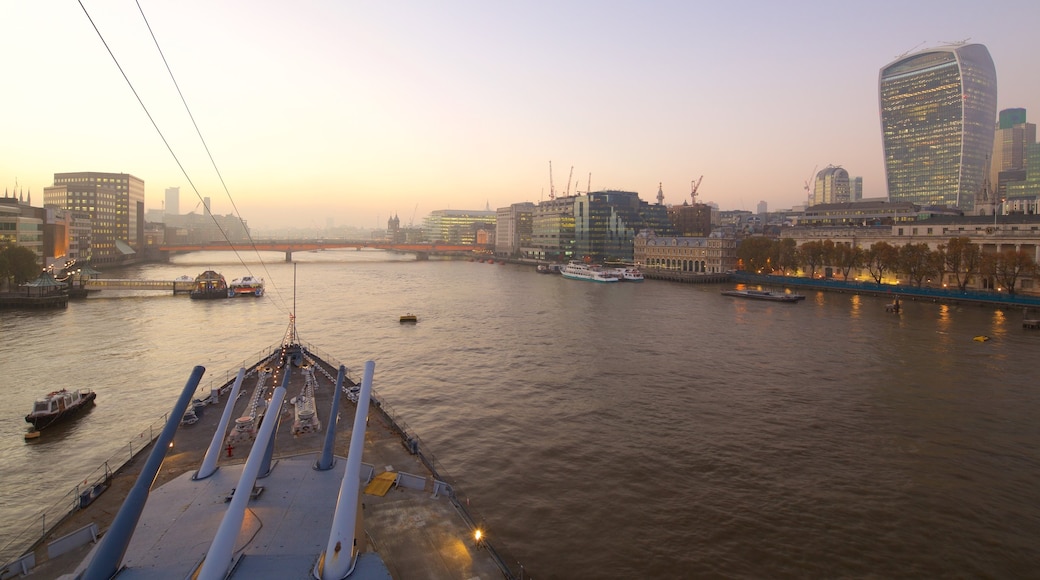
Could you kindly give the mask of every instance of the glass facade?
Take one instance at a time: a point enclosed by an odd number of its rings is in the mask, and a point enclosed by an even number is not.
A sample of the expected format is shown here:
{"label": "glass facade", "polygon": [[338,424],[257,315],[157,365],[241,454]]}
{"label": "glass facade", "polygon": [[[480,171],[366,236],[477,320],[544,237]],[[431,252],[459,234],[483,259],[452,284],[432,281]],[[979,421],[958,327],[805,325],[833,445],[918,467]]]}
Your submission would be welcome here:
{"label": "glass facade", "polygon": [[93,172],[54,173],[54,185],[44,189],[45,205],[88,214],[91,220],[93,241],[92,248],[94,262],[109,263],[121,261],[125,256],[116,246],[117,239],[140,251],[143,244],[143,227],[144,181],[129,174],[120,174]]}
{"label": "glass facade", "polygon": [[922,51],[898,60],[881,69],[879,81],[879,100],[888,192],[890,201],[905,201],[923,205],[942,205],[959,208],[967,212],[974,208],[975,196],[983,185],[988,155],[992,151],[997,102],[997,88],[995,68],[987,49],[983,45],[973,44]]}

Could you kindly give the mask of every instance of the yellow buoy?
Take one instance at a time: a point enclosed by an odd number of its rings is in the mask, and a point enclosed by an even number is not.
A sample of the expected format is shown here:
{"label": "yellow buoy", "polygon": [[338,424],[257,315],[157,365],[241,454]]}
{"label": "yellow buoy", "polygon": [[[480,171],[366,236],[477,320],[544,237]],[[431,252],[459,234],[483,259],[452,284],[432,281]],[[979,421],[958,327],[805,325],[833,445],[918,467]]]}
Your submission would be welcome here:
{"label": "yellow buoy", "polygon": [[978,335],[980,336],[975,336],[973,340],[980,342],[984,342],[989,340],[989,337],[984,335]]}

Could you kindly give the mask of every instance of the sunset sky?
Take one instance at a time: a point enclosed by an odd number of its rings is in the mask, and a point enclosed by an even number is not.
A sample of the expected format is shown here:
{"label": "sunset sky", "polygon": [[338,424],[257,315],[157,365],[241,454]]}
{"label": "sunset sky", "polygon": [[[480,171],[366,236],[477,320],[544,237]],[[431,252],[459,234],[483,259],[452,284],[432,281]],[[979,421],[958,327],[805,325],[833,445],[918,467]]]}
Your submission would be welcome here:
{"label": "sunset sky", "polygon": [[[998,68],[998,108],[1025,107],[1032,123],[1040,119],[1040,3],[1033,1],[718,2],[672,1],[504,2],[468,1],[422,2],[139,0],[240,214],[254,227],[323,227],[329,217],[337,224],[379,228],[396,212],[404,225],[437,209],[485,209],[550,197],[549,161],[557,195],[576,191],[607,188],[634,191],[653,204],[660,181],[668,204],[688,201],[691,182],[703,175],[698,200],[717,202],[721,208],[754,210],[762,199],[774,210],[804,203],[813,171],[834,163],[863,178],[865,197],[886,196],[877,99],[878,70],[905,52],[967,39],[987,46]],[[146,209],[161,208],[165,187],[180,186],[182,213],[198,206],[198,194],[212,199],[214,214],[234,211],[133,0],[82,1],[180,162],[182,172],[76,1],[0,2],[0,51],[4,56],[0,145],[0,189],[28,191],[38,206],[55,172],[94,171],[130,173],[146,181]]]}

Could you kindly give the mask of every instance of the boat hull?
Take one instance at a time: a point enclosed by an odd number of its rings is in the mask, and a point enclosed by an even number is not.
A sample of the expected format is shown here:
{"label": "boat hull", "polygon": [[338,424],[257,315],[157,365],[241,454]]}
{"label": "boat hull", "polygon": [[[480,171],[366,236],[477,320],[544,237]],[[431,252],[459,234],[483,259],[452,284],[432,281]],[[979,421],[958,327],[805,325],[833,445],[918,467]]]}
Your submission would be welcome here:
{"label": "boat hull", "polygon": [[91,392],[83,396],[80,402],[63,410],[52,413],[45,413],[37,414],[31,413],[25,416],[25,421],[33,426],[36,431],[42,430],[52,425],[69,420],[75,417],[83,411],[93,406],[96,398],[96,393]]}
{"label": "boat hull", "polygon": [[722,292],[723,295],[758,300],[778,302],[793,303],[806,299],[804,295],[754,290],[728,290]]}

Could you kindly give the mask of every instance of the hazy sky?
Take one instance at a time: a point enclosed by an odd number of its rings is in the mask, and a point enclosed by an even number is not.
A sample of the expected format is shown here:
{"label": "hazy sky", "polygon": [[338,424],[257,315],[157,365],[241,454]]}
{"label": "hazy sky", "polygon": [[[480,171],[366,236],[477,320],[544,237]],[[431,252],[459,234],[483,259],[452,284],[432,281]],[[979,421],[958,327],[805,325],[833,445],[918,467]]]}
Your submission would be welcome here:
{"label": "hazy sky", "polygon": [[[704,175],[698,197],[727,209],[754,210],[761,199],[774,210],[802,203],[814,169],[837,164],[864,178],[865,197],[886,195],[876,89],[879,69],[907,51],[967,39],[987,46],[998,68],[999,108],[1026,107],[1035,123],[1040,117],[1040,1],[707,2],[687,1],[508,2],[468,1],[420,2],[139,0],[240,213],[254,227],[349,225],[382,228],[395,212],[404,225],[438,209],[480,209],[549,198],[549,161],[557,194],[578,190],[611,188],[634,191],[653,204],[660,181],[668,204],[689,200],[690,182]],[[0,188],[31,191],[36,206],[56,171],[128,172],[146,181],[146,208],[161,208],[165,187],[181,186],[181,212],[191,211],[199,202],[191,183],[219,215],[233,211],[133,0],[82,0],[185,169],[180,170],[76,1],[11,1],[0,2],[3,85],[0,133]]]}

